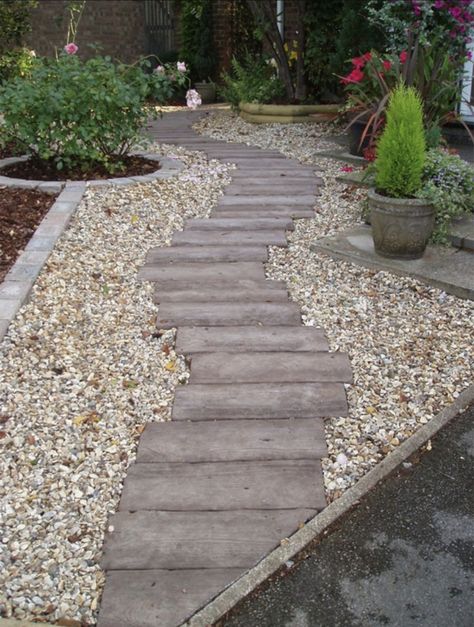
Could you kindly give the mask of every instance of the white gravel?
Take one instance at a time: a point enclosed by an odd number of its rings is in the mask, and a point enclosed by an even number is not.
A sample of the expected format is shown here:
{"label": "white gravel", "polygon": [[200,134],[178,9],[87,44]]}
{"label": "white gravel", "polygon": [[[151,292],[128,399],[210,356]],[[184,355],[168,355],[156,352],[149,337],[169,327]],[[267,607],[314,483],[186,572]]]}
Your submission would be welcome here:
{"label": "white gravel", "polygon": [[176,385],[187,378],[185,363],[172,349],[174,331],[156,334],[155,322],[157,309],[151,298],[151,284],[137,282],[136,275],[150,247],[169,243],[173,232],[182,227],[184,218],[205,216],[229,181],[228,168],[214,161],[208,163],[201,154],[159,146],[156,152],[178,155],[187,165],[178,178],[141,185],[89,190],[66,233],[60,240],[34,288],[32,299],[18,314],[0,348],[0,616],[56,621],[61,618],[73,619],[82,624],[93,624],[104,577],[99,565],[104,531],[109,513],[115,512],[127,467],[134,458],[137,440],[147,421],[168,419]]}
{"label": "white gravel", "polygon": [[227,111],[204,117],[195,127],[202,133],[216,138],[276,149],[305,163],[314,164],[326,182],[317,204],[315,218],[297,221],[288,249],[272,248],[267,270],[268,277],[287,281],[292,299],[301,304],[304,324],[323,327],[332,349],[349,353],[354,375],[354,384],[347,387],[349,410],[348,417],[334,417],[326,421],[326,435],[330,454],[323,462],[328,500],[337,498],[392,450],[440,411],[473,382],[474,303],[458,299],[415,280],[399,277],[386,272],[375,272],[310,251],[311,242],[359,223],[365,192],[334,180],[344,167],[340,161],[316,157],[315,152],[338,148],[327,135],[336,132],[330,125],[250,125]]}

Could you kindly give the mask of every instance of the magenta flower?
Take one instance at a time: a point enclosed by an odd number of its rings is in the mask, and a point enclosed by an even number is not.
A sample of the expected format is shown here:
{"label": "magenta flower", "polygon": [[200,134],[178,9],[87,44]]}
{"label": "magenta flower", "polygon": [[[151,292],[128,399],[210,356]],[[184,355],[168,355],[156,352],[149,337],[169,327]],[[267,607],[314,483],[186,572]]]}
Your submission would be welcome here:
{"label": "magenta flower", "polygon": [[180,72],[186,72],[187,70],[186,65],[184,62],[178,61],[177,64],[177,70]]}
{"label": "magenta flower", "polygon": [[74,43],[71,42],[65,46],[64,45],[64,50],[68,55],[72,55],[76,54],[78,50],[78,46]]}
{"label": "magenta flower", "polygon": [[353,172],[354,168],[352,166],[346,165],[340,168],[341,171],[344,172],[348,173]]}
{"label": "magenta flower", "polygon": [[434,8],[437,9],[442,9],[444,6],[444,1],[442,0],[436,0],[434,3]]}

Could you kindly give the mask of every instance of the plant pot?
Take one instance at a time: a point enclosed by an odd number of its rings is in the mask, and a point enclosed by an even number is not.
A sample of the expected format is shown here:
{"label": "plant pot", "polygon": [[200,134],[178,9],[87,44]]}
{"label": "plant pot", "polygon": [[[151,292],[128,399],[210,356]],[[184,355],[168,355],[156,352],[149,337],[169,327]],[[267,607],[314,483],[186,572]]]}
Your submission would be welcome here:
{"label": "plant pot", "polygon": [[348,130],[349,146],[349,150],[350,154],[357,156],[363,157],[363,151],[369,146],[370,140],[370,133],[368,133],[361,144],[362,135],[366,127],[367,122],[362,120],[357,120],[351,124]]}
{"label": "plant pot", "polygon": [[376,253],[385,257],[400,259],[417,259],[422,257],[434,227],[434,206],[421,199],[392,198],[378,194],[375,190],[371,189],[368,195],[372,233]]}
{"label": "plant pot", "polygon": [[203,104],[213,103],[216,99],[216,87],[215,83],[211,82],[196,82],[195,87],[196,91],[200,94]]}

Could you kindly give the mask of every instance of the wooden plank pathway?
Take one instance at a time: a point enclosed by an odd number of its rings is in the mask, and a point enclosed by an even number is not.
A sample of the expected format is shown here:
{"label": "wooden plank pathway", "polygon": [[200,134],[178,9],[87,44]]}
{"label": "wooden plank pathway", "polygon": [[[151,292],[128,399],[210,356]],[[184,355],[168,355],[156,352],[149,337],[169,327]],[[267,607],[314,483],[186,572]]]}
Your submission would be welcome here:
{"label": "wooden plank pathway", "polygon": [[136,463],[129,469],[117,514],[110,519],[114,530],[106,535],[103,566],[106,571],[106,584],[99,617],[99,627],[173,627],[180,625],[326,505],[320,459],[327,453],[322,418],[347,413],[344,383],[351,381],[351,368],[346,354],[330,353],[322,330],[302,326],[299,306],[289,301],[285,283],[265,279],[264,266],[268,245],[287,246],[286,233],[294,228],[293,218],[311,217],[322,180],[308,168],[277,153],[239,144],[228,144],[199,136],[191,129],[194,113],[170,113],[154,127],[158,140],[206,152],[208,156],[237,164],[233,179],[208,219],[187,220],[183,231],[175,233],[170,247],[151,250],[139,276],[155,284],[154,300],[159,303],[158,328],[177,327],[176,350],[190,360],[190,383],[177,389],[171,422],[148,424],[141,437]]}

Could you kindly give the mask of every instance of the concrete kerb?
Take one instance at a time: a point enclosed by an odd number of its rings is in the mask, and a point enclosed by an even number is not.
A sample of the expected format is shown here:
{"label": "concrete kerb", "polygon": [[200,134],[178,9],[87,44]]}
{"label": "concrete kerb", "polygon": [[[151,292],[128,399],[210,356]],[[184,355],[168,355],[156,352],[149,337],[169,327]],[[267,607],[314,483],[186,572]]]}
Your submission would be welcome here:
{"label": "concrete kerb", "polygon": [[37,626],[44,627],[57,627],[57,623],[56,625],[49,623],[40,622],[42,623],[36,622],[31,622],[23,620],[11,619],[4,619],[0,618],[0,627],[39,627]]}
{"label": "concrete kerb", "polygon": [[[66,182],[54,181],[47,182],[39,181],[30,181],[0,176],[0,186],[24,189],[35,189],[49,193],[59,193],[59,195],[43,219],[25,248],[0,285],[0,342],[6,334],[9,325],[20,308],[28,302],[35,281],[45,264],[58,240],[65,231],[85,192],[88,187],[146,183],[154,180],[170,178],[177,175],[184,165],[180,160],[153,153],[135,153],[160,162],[160,169],[151,174],[129,178],[122,178],[93,181],[70,181]],[[0,159],[0,169],[10,164],[25,161],[27,157]]]}
{"label": "concrete kerb", "polygon": [[415,453],[459,413],[468,407],[474,400],[474,384],[472,384],[450,405],[437,414],[429,423],[423,426],[363,477],[356,484],[307,523],[293,535],[239,579],[232,584],[192,617],[183,623],[182,626],[195,627],[208,627],[223,617],[242,600],[283,567],[316,540],[340,518],[360,503],[361,499],[365,496],[380,482],[389,476],[398,467]]}

